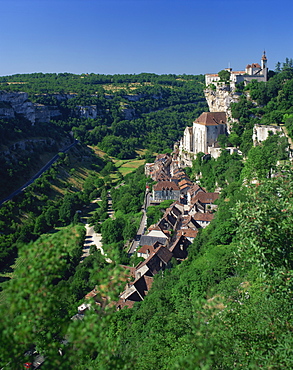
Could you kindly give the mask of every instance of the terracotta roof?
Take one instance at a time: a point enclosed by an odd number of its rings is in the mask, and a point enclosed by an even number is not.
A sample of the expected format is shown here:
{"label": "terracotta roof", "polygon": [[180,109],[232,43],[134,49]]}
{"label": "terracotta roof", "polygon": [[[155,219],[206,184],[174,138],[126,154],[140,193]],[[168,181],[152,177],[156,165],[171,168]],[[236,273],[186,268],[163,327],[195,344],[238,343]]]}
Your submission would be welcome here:
{"label": "terracotta roof", "polygon": [[[153,259],[159,258],[162,261],[167,264],[171,259],[172,257],[172,253],[166,247],[162,246],[160,246],[160,247],[156,249],[156,251],[149,255],[149,257],[143,261],[139,263],[136,267],[137,270],[146,265],[151,266],[151,270],[153,265],[151,261]],[[156,270],[151,271],[155,274],[159,271]]]}
{"label": "terracotta roof", "polygon": [[199,192],[200,191],[205,192],[205,189],[200,186],[197,184],[193,184],[188,191],[188,193],[192,194],[193,193]]}
{"label": "terracotta roof", "polygon": [[190,188],[190,184],[186,184],[181,186],[180,185],[180,189],[181,191],[187,188]]}
{"label": "terracotta roof", "polygon": [[158,224],[154,224],[149,227],[148,230],[149,232],[153,230],[158,230],[163,232],[162,228],[159,226],[159,222]]}
{"label": "terracotta roof", "polygon": [[192,203],[195,203],[196,201],[200,201],[200,202],[205,204],[209,203],[213,203],[215,200],[219,198],[219,193],[210,193],[198,192],[192,199]]}
{"label": "terracotta roof", "polygon": [[136,252],[139,253],[144,253],[144,254],[148,252],[146,251],[150,251],[147,253],[151,253],[155,252],[155,249],[153,245],[144,245]]}
{"label": "terracotta roof", "polygon": [[147,286],[147,291],[149,291],[152,285],[153,281],[153,277],[150,277],[146,275],[143,275],[144,278]]}
{"label": "terracotta roof", "polygon": [[183,228],[191,226],[190,223],[191,223],[194,228],[200,227],[199,226],[191,215],[185,215],[187,216],[183,216],[182,221],[181,227]]}
{"label": "terracotta roof", "polygon": [[199,212],[195,214],[194,213],[193,218],[197,221],[206,221],[210,222],[214,217],[214,214],[210,213],[203,213]]}
{"label": "terracotta roof", "polygon": [[189,185],[193,185],[192,184],[191,180],[187,179],[184,179],[180,181],[179,184],[180,187],[187,184]]}
{"label": "terracotta roof", "polygon": [[117,309],[121,309],[125,307],[130,308],[132,308],[135,302],[136,301],[127,300],[123,300],[125,299],[120,298],[117,304]]}
{"label": "terracotta roof", "polygon": [[181,230],[176,234],[180,236],[181,235],[186,236],[184,237],[195,238],[197,236],[198,230],[190,229],[183,229]]}
{"label": "terracotta roof", "polygon": [[162,246],[161,246],[155,252],[160,259],[167,264],[171,259],[172,258],[172,254],[166,247]]}
{"label": "terracotta roof", "polygon": [[168,188],[169,189],[176,190],[174,191],[179,190],[179,188],[174,182],[170,181],[159,181],[158,183],[153,186],[153,188],[155,191],[159,191],[164,189],[164,190]]}
{"label": "terracotta roof", "polygon": [[158,154],[156,158],[156,160],[166,159],[170,157],[171,156],[167,153],[163,154]]}
{"label": "terracotta roof", "polygon": [[177,200],[177,202],[173,204],[170,208],[170,212],[172,212],[175,216],[179,217],[178,216],[182,214],[182,211],[179,209],[182,207],[178,208],[177,205],[180,204]]}
{"label": "terracotta roof", "polygon": [[172,253],[173,251],[179,242],[180,243],[186,243],[188,246],[190,243],[190,241],[186,240],[185,234],[184,236],[181,232],[180,236],[178,233],[177,235],[177,239],[175,241],[169,248],[169,249]]}
{"label": "terracotta roof", "polygon": [[250,66],[252,66],[252,68],[261,68],[261,67],[258,63],[254,63]]}
{"label": "terracotta roof", "polygon": [[96,289],[93,289],[93,290],[89,292],[89,293],[85,295],[85,299],[87,299],[94,298],[98,293]]}
{"label": "terracotta roof", "polygon": [[209,125],[214,125],[226,123],[226,113],[224,112],[203,112],[195,121],[194,123],[196,123],[208,126]]}

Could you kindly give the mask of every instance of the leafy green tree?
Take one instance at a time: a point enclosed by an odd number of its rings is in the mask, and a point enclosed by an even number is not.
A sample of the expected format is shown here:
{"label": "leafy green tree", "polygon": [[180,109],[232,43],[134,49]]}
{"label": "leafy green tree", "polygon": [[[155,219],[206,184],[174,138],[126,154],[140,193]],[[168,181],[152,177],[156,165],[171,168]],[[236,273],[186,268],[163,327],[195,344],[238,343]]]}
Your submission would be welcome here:
{"label": "leafy green tree", "polygon": [[286,271],[292,270],[292,263],[293,259],[291,246],[293,238],[290,226],[292,215],[292,202],[291,198],[292,186],[292,172],[282,170],[282,178],[263,179],[261,183],[257,186],[253,186],[249,189],[246,202],[237,203],[236,212],[236,218],[239,225],[239,234],[240,246],[239,251],[247,261],[256,264],[261,271],[268,274],[272,273],[275,269],[282,268]]}
{"label": "leafy green tree", "polygon": [[261,145],[251,148],[250,150],[242,172],[242,178],[247,181],[251,181],[253,179],[258,179],[260,180],[270,176],[272,171],[274,171],[276,167],[277,161],[286,158],[286,149],[288,145],[286,138],[279,137],[278,135],[270,135]]}
{"label": "leafy green tree", "polygon": [[220,70],[222,71],[218,72],[218,76],[220,77],[220,81],[223,82],[228,83],[230,80],[230,72],[227,70]]}
{"label": "leafy green tree", "polygon": [[121,216],[120,218],[110,219],[105,220],[102,225],[101,229],[103,241],[107,244],[118,242],[123,240],[123,230],[125,225],[125,221]]}

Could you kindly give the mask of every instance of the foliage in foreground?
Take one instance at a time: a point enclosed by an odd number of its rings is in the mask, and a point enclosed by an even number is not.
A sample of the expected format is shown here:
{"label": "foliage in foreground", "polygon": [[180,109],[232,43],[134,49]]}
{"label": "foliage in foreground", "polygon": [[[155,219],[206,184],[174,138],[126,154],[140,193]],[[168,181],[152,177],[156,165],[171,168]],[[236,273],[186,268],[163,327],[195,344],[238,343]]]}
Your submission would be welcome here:
{"label": "foliage in foreground", "polygon": [[[6,301],[1,307],[3,314],[1,344],[3,365],[13,358],[19,365],[23,352],[31,345],[35,343],[46,357],[44,368],[55,366],[59,368],[90,369],[149,369],[155,367],[159,369],[222,369],[243,368],[256,369],[260,367],[275,369],[292,367],[291,349],[293,344],[292,329],[292,257],[291,248],[293,237],[291,225],[293,220],[293,174],[290,168],[282,168],[278,177],[262,180],[260,184],[240,188],[230,186],[224,193],[219,206],[226,219],[216,216],[214,224],[203,230],[190,248],[188,259],[179,265],[156,276],[154,285],[144,301],[129,309],[116,312],[108,306],[96,306],[86,314],[83,321],[70,321],[67,297],[68,286],[58,282],[65,275],[79,236],[78,229],[62,234],[42,239],[23,251],[30,262],[17,268],[14,277],[4,290]],[[126,279],[117,266],[108,264],[98,269],[93,266],[92,280],[107,300],[116,299]],[[233,236],[224,238],[223,221],[230,225],[225,233]],[[59,357],[58,347],[63,347],[64,356]],[[61,343],[64,338],[68,341],[66,345]],[[230,211],[231,203],[235,207]]]}

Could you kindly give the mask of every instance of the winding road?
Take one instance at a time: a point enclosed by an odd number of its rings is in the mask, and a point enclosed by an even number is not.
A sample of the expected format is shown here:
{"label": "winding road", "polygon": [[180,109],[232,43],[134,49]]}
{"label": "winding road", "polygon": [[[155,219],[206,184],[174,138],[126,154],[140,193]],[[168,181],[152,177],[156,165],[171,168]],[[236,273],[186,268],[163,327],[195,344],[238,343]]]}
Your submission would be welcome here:
{"label": "winding road", "polygon": [[[49,162],[28,181],[18,189],[5,198],[1,200],[0,201],[0,206],[7,201],[11,200],[14,197],[23,191],[44,173],[48,168],[52,166],[52,164],[56,162],[59,158],[59,154],[56,154]],[[80,141],[76,140],[73,143],[59,151],[59,153],[61,152],[65,153],[69,150],[79,142]]]}

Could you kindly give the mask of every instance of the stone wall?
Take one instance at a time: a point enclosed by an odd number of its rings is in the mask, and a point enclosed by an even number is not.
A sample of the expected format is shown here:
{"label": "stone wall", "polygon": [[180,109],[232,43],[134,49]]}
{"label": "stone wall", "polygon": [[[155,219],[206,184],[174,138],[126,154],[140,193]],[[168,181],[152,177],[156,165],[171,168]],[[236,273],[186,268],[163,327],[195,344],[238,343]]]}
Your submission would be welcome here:
{"label": "stone wall", "polygon": [[270,133],[270,132],[274,134],[279,133],[282,135],[280,136],[284,136],[284,134],[282,128],[278,126],[268,125],[255,125],[253,131],[253,138],[252,136],[254,146],[258,145],[259,143],[267,139]]}

